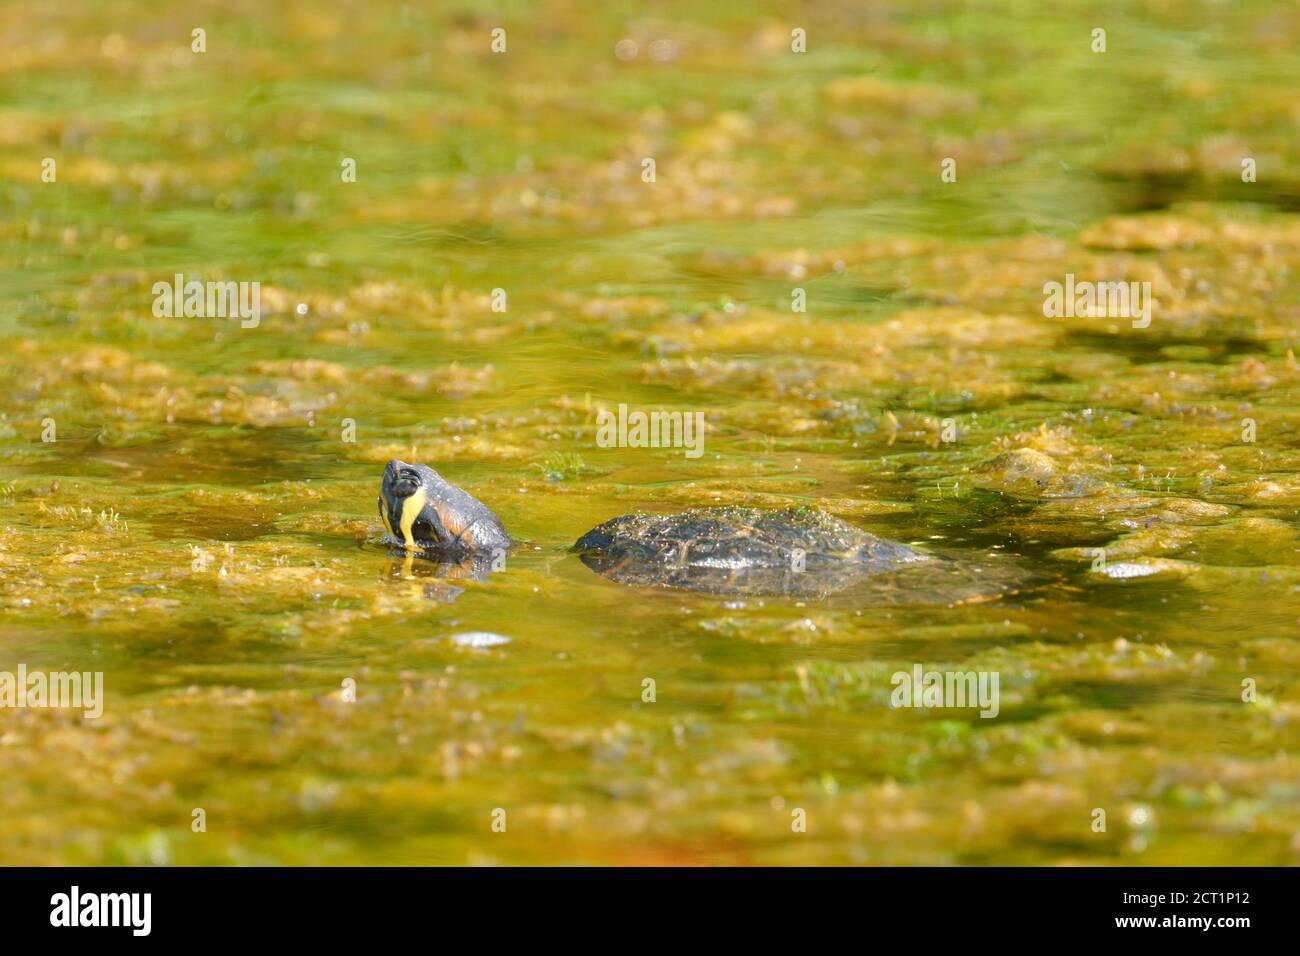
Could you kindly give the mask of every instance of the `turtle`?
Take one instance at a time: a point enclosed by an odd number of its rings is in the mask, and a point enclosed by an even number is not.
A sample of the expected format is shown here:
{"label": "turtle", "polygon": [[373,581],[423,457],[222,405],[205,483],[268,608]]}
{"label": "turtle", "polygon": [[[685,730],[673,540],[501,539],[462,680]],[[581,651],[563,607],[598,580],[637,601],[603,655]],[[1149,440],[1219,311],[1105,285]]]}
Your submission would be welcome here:
{"label": "turtle", "polygon": [[431,467],[421,464],[409,464],[395,459],[388,462],[383,475],[378,502],[379,513],[394,548],[420,552],[444,562],[460,563],[474,556],[502,555],[515,544],[497,515],[475,497],[448,482]]}
{"label": "turtle", "polygon": [[[1030,579],[1024,571],[998,562],[928,553],[872,534],[810,505],[771,510],[735,507],[694,509],[672,514],[630,514],[609,519],[583,535],[571,548],[586,566],[611,581],[634,587],[693,591],[721,595],[768,595],[815,599],[843,592],[873,603],[958,603],[995,598],[1019,589]],[[385,470],[377,505],[392,547],[408,558],[415,553],[436,563],[439,576],[481,579],[504,566],[504,554],[516,545],[499,518],[481,501],[446,481],[431,467],[391,460]]]}
{"label": "turtle", "polygon": [[980,560],[929,553],[868,533],[811,505],[772,510],[732,507],[695,509],[673,514],[631,514],[612,518],[583,535],[572,548],[588,568],[619,584],[645,588],[662,588],[734,596],[768,595],[819,599],[842,592],[867,603],[959,603],[993,599],[1021,589],[1032,577],[1004,560]]}

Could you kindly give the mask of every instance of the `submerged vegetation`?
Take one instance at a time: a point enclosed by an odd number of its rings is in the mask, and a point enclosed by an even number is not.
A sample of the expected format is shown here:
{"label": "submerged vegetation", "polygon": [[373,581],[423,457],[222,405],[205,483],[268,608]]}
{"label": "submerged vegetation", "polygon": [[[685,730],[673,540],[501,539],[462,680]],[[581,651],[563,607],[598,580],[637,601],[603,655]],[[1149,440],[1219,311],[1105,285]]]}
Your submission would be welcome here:
{"label": "submerged vegetation", "polygon": [[594,470],[584,462],[583,458],[578,453],[555,452],[544,462],[536,463],[532,466],[537,473],[551,481],[560,481],[577,479]]}
{"label": "submerged vegetation", "polygon": [[[419,4],[204,6],[190,14],[117,0],[0,8],[0,669],[103,671],[103,716],[38,708],[0,710],[0,863],[997,863],[1294,864],[1300,861],[1300,362],[1299,8],[1283,3],[914,2],[775,4]],[[909,545],[1032,569],[1047,586],[979,604],[735,598],[628,588],[594,574],[566,549],[592,526],[625,512],[812,505],[860,528]],[[427,463],[492,507],[523,546],[488,578],[388,554],[374,498],[390,458]],[[998,673],[998,713],[890,707],[891,675],[915,668]],[[260,282],[260,321],[155,313],[153,287],[179,274],[203,282]],[[669,447],[603,447],[597,430],[620,407],[702,414],[702,456]],[[1068,281],[1150,284],[1150,318],[1044,311],[1044,286]]]}

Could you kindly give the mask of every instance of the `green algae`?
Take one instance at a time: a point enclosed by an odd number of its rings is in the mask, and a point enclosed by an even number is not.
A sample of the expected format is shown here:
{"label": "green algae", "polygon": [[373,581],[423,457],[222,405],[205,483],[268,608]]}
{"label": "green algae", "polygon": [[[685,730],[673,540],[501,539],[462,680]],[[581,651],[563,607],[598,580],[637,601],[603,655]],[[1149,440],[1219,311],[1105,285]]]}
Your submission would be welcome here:
{"label": "green algae", "polygon": [[[209,54],[189,53],[189,26],[124,0],[43,16],[0,10],[0,533],[0,668],[103,670],[105,715],[31,708],[0,712],[0,863],[1295,864],[1300,854],[1300,642],[1300,370],[1293,353],[1300,312],[1295,9],[1269,3],[1165,5],[960,3],[815,6],[793,24],[778,5],[680,5],[654,19],[631,6],[514,5],[502,14],[369,4],[365,32],[329,6],[208,16]],[[1042,574],[1049,585],[987,605],[888,607],[630,591],[594,576],[566,548],[609,516],[721,505],[815,505],[880,535],[951,553],[996,553]],[[523,546],[486,581],[388,555],[374,502],[384,461],[425,461],[494,507]],[[1000,716],[889,708],[890,675],[918,664],[1001,674]],[[1045,319],[1042,286],[1067,274],[1150,282],[1157,305],[1149,329],[1112,318]],[[262,322],[151,316],[151,285],[175,274],[262,282]],[[598,417],[621,404],[704,413],[705,455],[598,445]],[[468,630],[508,635],[511,643],[472,649],[447,639]],[[499,15],[510,32],[508,57],[487,51]],[[1096,19],[1109,30],[1105,58],[1087,46]],[[789,28],[808,27],[809,53],[789,53]],[[1258,182],[1240,181],[1242,155],[1259,159]],[[939,182],[940,158],[957,159],[957,183]],[[58,159],[58,182],[39,182],[43,156]],[[622,37],[638,40],[637,60],[613,56]],[[339,181],[342,158],[357,158],[357,183]],[[642,157],[657,158],[656,183],[641,181]]]}

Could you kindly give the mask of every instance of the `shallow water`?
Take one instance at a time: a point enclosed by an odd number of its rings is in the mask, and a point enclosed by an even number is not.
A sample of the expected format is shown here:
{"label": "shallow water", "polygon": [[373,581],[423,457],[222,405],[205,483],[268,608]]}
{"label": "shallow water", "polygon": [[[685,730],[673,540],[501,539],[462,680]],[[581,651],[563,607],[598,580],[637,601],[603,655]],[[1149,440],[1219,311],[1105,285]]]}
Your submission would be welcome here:
{"label": "shallow water", "polygon": [[[793,20],[776,5],[513,5],[504,14],[381,4],[204,10],[208,53],[189,51],[190,21],[136,2],[0,10],[0,670],[103,671],[104,715],[35,707],[0,711],[0,863],[1297,863],[1299,854],[1300,368],[1291,352],[1299,319],[1298,8],[1272,3],[807,4]],[[999,601],[956,605],[725,597],[626,588],[595,575],[566,549],[585,531],[616,514],[726,505],[814,504],[873,533],[939,552],[1027,568],[1047,583]],[[390,556],[374,506],[384,462],[423,460],[488,503],[525,545],[485,582]],[[1000,713],[890,708],[891,675],[917,666],[999,674]],[[1043,284],[1066,277],[1152,282],[1153,321],[1043,317]],[[153,317],[153,284],[175,275],[261,284],[262,320]],[[619,407],[704,413],[704,451],[598,447],[598,412]],[[791,27],[808,29],[808,53],[790,53]],[[1241,157],[1258,158],[1258,182],[1241,182]],[[507,54],[488,52],[495,26],[507,27]],[[940,182],[941,158],[957,159],[957,182]],[[342,158],[357,159],[357,182],[340,182]],[[1088,48],[1096,25],[1107,28],[1107,53]],[[43,157],[57,160],[57,182],[40,182]]]}

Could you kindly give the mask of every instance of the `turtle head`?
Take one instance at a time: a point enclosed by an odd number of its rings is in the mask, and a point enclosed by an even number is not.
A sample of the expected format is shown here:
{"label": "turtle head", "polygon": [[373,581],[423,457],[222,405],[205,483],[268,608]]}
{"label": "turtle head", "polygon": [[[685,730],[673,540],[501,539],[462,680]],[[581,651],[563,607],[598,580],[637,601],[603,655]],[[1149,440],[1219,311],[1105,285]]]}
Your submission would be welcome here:
{"label": "turtle head", "polygon": [[391,460],[385,468],[378,500],[379,513],[394,544],[413,550],[448,552],[503,552],[513,544],[500,520],[484,504],[448,482],[433,469],[423,464],[408,464],[399,460]]}
{"label": "turtle head", "polygon": [[388,532],[397,543],[403,543],[414,548],[418,531],[427,530],[415,528],[430,499],[430,490],[439,477],[433,470],[423,465],[413,465],[394,459],[389,462],[384,471],[378,503],[380,515]]}
{"label": "turtle head", "polygon": [[[390,506],[412,496],[424,483],[423,471],[428,470],[425,466],[411,465],[394,458],[388,462],[383,475],[382,484],[382,493],[389,501]],[[400,512],[400,506],[396,509]]]}

